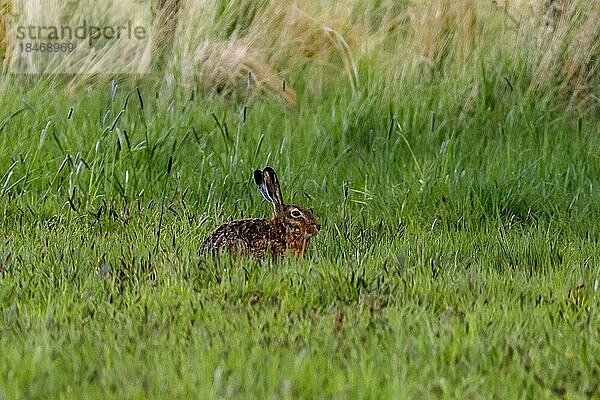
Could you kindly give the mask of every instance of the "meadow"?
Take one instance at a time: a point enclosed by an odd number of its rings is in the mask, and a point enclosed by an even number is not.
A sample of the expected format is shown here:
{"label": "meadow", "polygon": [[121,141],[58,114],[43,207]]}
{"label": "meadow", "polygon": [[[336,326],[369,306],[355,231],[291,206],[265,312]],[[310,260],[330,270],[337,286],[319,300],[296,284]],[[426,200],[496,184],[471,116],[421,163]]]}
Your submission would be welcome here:
{"label": "meadow", "polygon": [[[288,3],[283,1],[194,2],[158,0],[153,2],[152,59],[144,73],[23,74],[16,70],[14,33],[7,19],[0,19],[0,271],[0,399],[81,398],[600,398],[600,26],[600,2],[365,1]],[[278,173],[286,201],[313,208],[323,227],[305,257],[262,261],[241,257],[200,260],[197,251],[203,238],[220,224],[237,218],[270,216],[271,210],[254,185],[251,172],[270,164]],[[0,1],[0,17],[15,10],[19,2]],[[49,6],[47,14],[63,12]]]}

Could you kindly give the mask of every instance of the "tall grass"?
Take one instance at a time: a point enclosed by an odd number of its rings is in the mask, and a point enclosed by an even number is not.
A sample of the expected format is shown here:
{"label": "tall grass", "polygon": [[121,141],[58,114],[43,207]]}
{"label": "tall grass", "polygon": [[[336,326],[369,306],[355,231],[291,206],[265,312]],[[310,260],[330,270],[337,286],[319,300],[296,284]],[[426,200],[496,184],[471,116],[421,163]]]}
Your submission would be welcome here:
{"label": "tall grass", "polygon": [[[369,75],[394,92],[413,82],[453,82],[472,87],[472,95],[483,89],[475,82],[482,65],[493,66],[494,73],[503,74],[510,85],[516,79],[522,94],[532,96],[556,96],[573,105],[598,107],[599,20],[600,8],[597,2],[550,1],[545,4],[519,1],[481,2],[471,0],[408,2],[383,1],[375,3],[359,0],[339,4],[331,2],[238,1],[233,3],[214,0],[202,3],[179,0],[162,0],[151,3],[153,18],[149,47],[138,70],[143,71],[149,62],[165,76],[169,88],[174,78],[190,90],[195,87],[227,95],[243,92],[251,85],[257,93],[268,92],[293,104],[296,100],[296,88],[312,96],[322,96],[326,80],[342,71],[349,88],[356,91],[368,84],[369,78],[361,75],[360,65],[369,64]],[[109,62],[130,56],[124,40],[113,45],[105,60],[89,59],[83,62],[82,71],[110,70]],[[32,8],[34,3],[4,1],[2,10],[23,8],[24,15],[35,15],[41,8]],[[57,1],[43,8],[47,20],[57,22],[66,15]],[[0,26],[0,43],[14,51],[14,33]],[[132,11],[123,6],[110,11],[122,19],[130,15]],[[86,8],[81,6],[74,13],[87,13]],[[72,22],[85,15],[70,15]],[[10,70],[11,65],[9,56],[5,62]]]}
{"label": "tall grass", "polygon": [[0,57],[1,66],[4,66],[5,60],[5,55],[8,47],[7,38],[8,33],[7,33],[9,21],[8,20],[11,9],[9,1],[2,0],[0,3]]}

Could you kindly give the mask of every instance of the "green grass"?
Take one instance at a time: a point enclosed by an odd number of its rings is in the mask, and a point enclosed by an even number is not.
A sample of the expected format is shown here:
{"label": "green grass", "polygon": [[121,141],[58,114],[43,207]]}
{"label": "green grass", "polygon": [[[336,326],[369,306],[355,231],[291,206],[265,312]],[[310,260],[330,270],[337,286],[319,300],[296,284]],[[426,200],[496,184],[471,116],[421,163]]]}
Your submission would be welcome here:
{"label": "green grass", "polygon": [[[58,76],[31,81],[15,74],[1,82],[0,115],[0,398],[395,398],[600,398],[600,162],[600,123],[596,106],[574,109],[552,88],[540,94],[531,92],[526,66],[507,79],[507,63],[474,65],[471,82],[457,81],[436,74],[405,82],[400,93],[377,71],[375,59],[358,62],[359,85],[355,91],[332,70],[319,76],[322,96],[313,96],[309,82],[297,74],[298,105],[292,107],[268,96],[202,96],[183,89],[168,94],[151,80],[120,78],[114,97],[108,80],[67,88]],[[279,174],[285,199],[314,209],[323,226],[306,258],[263,262],[226,258],[200,263],[196,253],[203,237],[221,223],[240,217],[269,215],[270,209],[252,183],[252,170],[271,164]],[[465,105],[475,83],[479,88],[470,106]]]}

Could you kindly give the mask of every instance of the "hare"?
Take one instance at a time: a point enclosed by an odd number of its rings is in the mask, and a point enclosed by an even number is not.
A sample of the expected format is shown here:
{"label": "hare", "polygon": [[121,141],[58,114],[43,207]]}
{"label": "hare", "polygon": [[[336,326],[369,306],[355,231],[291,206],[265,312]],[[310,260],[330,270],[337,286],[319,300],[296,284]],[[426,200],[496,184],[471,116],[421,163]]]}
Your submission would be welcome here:
{"label": "hare", "polygon": [[267,255],[280,256],[285,255],[288,251],[298,256],[303,256],[308,246],[309,239],[317,234],[320,229],[320,223],[309,209],[284,203],[276,173],[272,168],[267,166],[263,171],[258,170],[254,171],[254,179],[263,197],[274,205],[274,214],[270,219],[262,218],[256,218],[233,221],[219,227],[206,238],[200,248],[199,254],[202,258],[206,253],[216,254],[223,249],[233,253],[250,254],[257,258],[262,259]]}

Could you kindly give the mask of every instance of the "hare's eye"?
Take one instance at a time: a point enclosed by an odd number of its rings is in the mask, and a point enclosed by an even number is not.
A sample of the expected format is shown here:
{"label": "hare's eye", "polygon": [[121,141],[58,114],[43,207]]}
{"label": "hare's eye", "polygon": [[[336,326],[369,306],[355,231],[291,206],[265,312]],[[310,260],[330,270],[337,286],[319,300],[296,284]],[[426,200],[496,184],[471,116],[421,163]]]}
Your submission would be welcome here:
{"label": "hare's eye", "polygon": [[295,209],[291,211],[291,215],[293,218],[297,218],[301,217],[302,213],[299,210]]}

